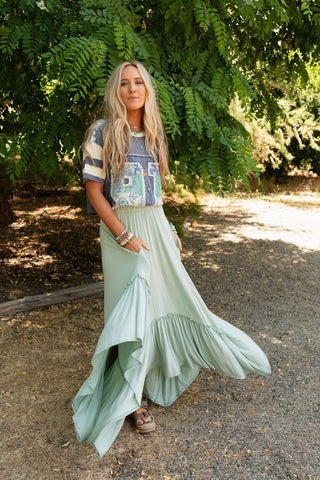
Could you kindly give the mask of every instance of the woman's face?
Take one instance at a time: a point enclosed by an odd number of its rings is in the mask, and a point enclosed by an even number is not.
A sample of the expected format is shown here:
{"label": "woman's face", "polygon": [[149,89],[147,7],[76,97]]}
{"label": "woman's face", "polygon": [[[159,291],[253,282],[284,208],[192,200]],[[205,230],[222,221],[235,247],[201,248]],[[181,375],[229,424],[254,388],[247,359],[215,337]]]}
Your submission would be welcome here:
{"label": "woman's face", "polygon": [[136,110],[143,109],[145,102],[146,92],[146,88],[143,80],[138,70],[135,66],[129,65],[123,69],[121,77],[120,88],[120,95],[122,100],[126,107],[128,112]]}

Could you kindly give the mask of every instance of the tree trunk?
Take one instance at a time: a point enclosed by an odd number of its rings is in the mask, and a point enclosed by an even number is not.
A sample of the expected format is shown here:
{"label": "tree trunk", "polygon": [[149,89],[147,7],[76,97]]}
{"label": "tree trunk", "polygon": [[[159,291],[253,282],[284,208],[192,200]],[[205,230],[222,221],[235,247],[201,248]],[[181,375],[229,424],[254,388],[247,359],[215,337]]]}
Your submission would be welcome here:
{"label": "tree trunk", "polygon": [[[13,186],[12,182],[6,174],[0,171],[0,225],[5,226],[12,222],[15,217],[10,205],[9,201],[10,197],[11,199]],[[2,167],[3,169],[3,164]]]}

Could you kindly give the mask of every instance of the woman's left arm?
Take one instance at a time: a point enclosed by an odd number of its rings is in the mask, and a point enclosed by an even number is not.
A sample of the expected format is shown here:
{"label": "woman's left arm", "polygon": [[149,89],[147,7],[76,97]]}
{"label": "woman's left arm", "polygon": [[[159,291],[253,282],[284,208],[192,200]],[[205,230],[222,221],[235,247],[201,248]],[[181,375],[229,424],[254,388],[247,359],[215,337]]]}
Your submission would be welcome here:
{"label": "woman's left arm", "polygon": [[182,250],[182,243],[180,237],[179,237],[176,229],[173,223],[168,221],[169,223],[170,228],[174,236],[178,247],[181,252]]}

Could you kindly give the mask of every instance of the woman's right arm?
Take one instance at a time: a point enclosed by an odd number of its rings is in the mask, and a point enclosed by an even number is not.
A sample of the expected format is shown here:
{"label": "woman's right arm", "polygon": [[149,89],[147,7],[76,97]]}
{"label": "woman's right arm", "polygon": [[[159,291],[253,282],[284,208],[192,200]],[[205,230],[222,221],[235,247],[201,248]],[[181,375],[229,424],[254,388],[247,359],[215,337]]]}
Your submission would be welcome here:
{"label": "woman's right arm", "polygon": [[[121,222],[112,207],[103,194],[103,184],[92,180],[87,180],[85,184],[87,195],[90,202],[95,211],[99,217],[111,231],[116,238],[118,236],[124,231],[125,227]],[[145,248],[145,249],[150,251],[150,248],[140,239],[134,236],[131,241],[123,247],[134,252],[140,252],[141,247]]]}

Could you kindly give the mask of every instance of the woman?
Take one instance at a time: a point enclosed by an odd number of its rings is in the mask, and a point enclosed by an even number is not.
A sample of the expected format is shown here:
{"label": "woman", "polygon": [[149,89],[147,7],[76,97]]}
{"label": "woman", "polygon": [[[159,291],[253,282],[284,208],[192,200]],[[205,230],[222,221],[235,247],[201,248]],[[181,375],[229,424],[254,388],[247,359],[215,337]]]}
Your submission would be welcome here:
{"label": "woman", "polygon": [[145,403],[141,401],[143,394],[154,402],[166,406],[171,405],[196,377],[201,367],[212,368],[235,378],[244,378],[249,371],[264,374],[271,373],[268,360],[260,348],[243,332],[219,318],[208,310],[180,261],[181,244],[173,226],[168,223],[162,208],[161,186],[168,171],[166,141],[151,79],[144,66],[139,63],[125,63],[117,67],[106,86],[106,119],[91,125],[84,144],[84,166],[83,173],[87,194],[89,212],[99,215],[105,293],[104,306],[105,325],[92,360],[92,372],[79,391],[73,402],[75,428],[79,440],[86,440],[97,448],[100,458],[108,450],[122,426],[125,417],[129,416],[140,433],[154,431],[155,422]]}

